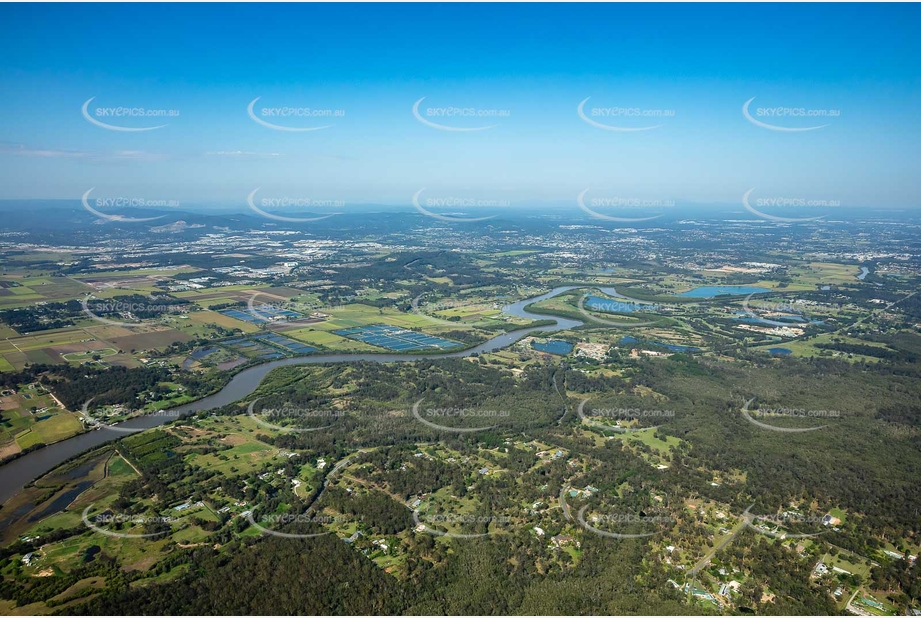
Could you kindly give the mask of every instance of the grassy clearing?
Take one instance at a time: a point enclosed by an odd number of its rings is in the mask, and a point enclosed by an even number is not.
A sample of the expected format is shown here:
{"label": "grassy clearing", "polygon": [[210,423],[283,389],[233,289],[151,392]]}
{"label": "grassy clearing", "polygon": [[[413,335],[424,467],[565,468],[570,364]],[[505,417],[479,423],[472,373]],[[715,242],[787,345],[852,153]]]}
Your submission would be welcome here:
{"label": "grassy clearing", "polygon": [[16,437],[17,443],[23,450],[38,443],[50,444],[68,438],[82,431],[83,427],[82,423],[71,413],[61,413],[36,423],[26,432]]}

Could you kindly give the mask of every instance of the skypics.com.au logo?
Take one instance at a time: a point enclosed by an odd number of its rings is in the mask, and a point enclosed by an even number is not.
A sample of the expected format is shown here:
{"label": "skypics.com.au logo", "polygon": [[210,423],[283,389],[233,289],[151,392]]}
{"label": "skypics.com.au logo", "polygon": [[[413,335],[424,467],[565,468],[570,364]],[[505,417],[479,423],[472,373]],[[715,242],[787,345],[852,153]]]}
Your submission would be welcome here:
{"label": "skypics.com.au logo", "polygon": [[129,217],[119,214],[109,214],[100,209],[110,208],[122,210],[129,209],[176,208],[181,204],[178,200],[168,199],[151,199],[135,196],[121,196],[106,198],[95,198],[91,203],[89,198],[95,187],[88,189],[82,196],[81,202],[85,210],[105,221],[127,223],[148,222],[163,218],[167,215],[142,218]]}
{"label": "skypics.com.au logo", "polygon": [[286,196],[273,198],[266,197],[258,199],[258,206],[255,197],[260,188],[255,188],[247,197],[247,204],[251,210],[266,218],[278,221],[296,223],[319,221],[342,213],[337,212],[313,217],[294,217],[272,213],[264,209],[303,211],[312,213],[325,208],[341,208],[345,206],[345,201],[334,199],[319,199],[315,198]]}
{"label": "skypics.com.au logo", "polygon": [[[170,517],[115,513],[108,511],[90,517],[89,512],[95,504],[90,504],[83,511],[81,517],[84,524],[94,532],[116,538],[125,539],[157,537],[171,533],[170,524],[175,520]],[[143,531],[153,528],[161,528],[156,530],[141,532],[133,532],[140,527]],[[124,533],[120,530],[130,530]]]}
{"label": "skypics.com.au logo", "polygon": [[[620,426],[620,422],[629,422],[643,420],[661,423],[674,418],[675,412],[671,410],[645,409],[635,408],[594,408],[586,415],[585,406],[589,400],[585,399],[578,405],[577,412],[580,419],[591,425],[604,429],[608,429],[622,433],[631,433],[653,429],[659,425],[640,427],[626,427]],[[614,421],[614,425],[597,420]]]}
{"label": "skypics.com.au logo", "polygon": [[[759,533],[782,540],[796,538],[811,538],[824,533],[825,531],[806,533],[796,533],[788,532],[786,528],[795,525],[813,525],[818,524],[827,525],[827,520],[824,516],[811,515],[790,511],[777,515],[754,515],[750,511],[756,505],[752,504],[743,512],[742,516],[746,526]],[[773,525],[773,529],[769,526],[767,522]]]}
{"label": "skypics.com.au logo", "polygon": [[639,132],[657,129],[664,126],[660,123],[652,125],[643,123],[653,122],[664,119],[670,119],[675,117],[675,109],[652,109],[637,107],[591,107],[587,112],[585,106],[591,97],[587,97],[577,105],[577,114],[583,121],[592,126],[604,130],[618,132]]}
{"label": "skypics.com.au logo", "polygon": [[492,215],[474,218],[455,214],[440,214],[430,209],[436,208],[445,209],[445,208],[466,210],[488,208],[486,209],[505,208],[511,205],[510,200],[490,199],[467,196],[463,197],[455,196],[444,196],[430,197],[420,200],[420,196],[427,189],[423,188],[415,193],[412,198],[412,204],[422,214],[442,221],[453,222],[478,222],[495,218],[498,215]]}
{"label": "skypics.com.au logo", "polygon": [[763,209],[768,208],[778,212],[778,208],[786,213],[804,213],[816,208],[824,210],[840,207],[840,202],[836,200],[820,199],[810,199],[799,197],[780,196],[776,197],[763,197],[752,200],[751,196],[755,189],[751,187],[742,197],[742,203],[746,210],[765,220],[783,223],[792,223],[816,221],[823,219],[828,216],[827,214],[805,217],[797,217],[783,216],[766,213]]}
{"label": "skypics.com.au logo", "polygon": [[588,321],[618,328],[639,327],[654,324],[655,320],[638,321],[634,320],[619,321],[599,317],[597,313],[614,314],[620,314],[625,318],[632,318],[638,315],[647,316],[661,311],[664,305],[643,302],[630,299],[611,299],[596,297],[587,293],[580,296],[577,306],[580,313]]}
{"label": "skypics.com.au logo", "polygon": [[756,97],[752,97],[743,104],[742,113],[745,119],[756,126],[773,131],[784,132],[806,132],[826,128],[829,124],[801,126],[786,126],[777,123],[789,123],[790,119],[815,121],[817,119],[836,119],[840,117],[842,111],[835,109],[809,109],[801,107],[787,107],[783,106],[767,107],[757,107],[753,116],[750,107]]}
{"label": "skypics.com.au logo", "polygon": [[419,409],[425,398],[418,400],[412,407],[412,414],[415,419],[431,428],[446,432],[459,433],[470,433],[488,430],[497,427],[497,425],[470,427],[452,427],[426,419],[435,419],[439,420],[448,418],[479,419],[492,419],[501,418],[505,419],[510,416],[510,412],[503,410],[494,410],[475,408],[464,408],[452,407]]}
{"label": "skypics.com.au logo", "polygon": [[841,417],[840,411],[834,410],[814,410],[781,406],[750,408],[756,398],[751,398],[743,405],[741,412],[744,418],[751,423],[760,428],[783,433],[801,433],[819,430],[828,427],[828,425],[812,426],[802,428],[794,427],[784,427],[759,421],[755,417],[766,419],[792,418],[803,419],[836,419]]}
{"label": "skypics.com.au logo", "polygon": [[[609,221],[625,223],[634,223],[648,221],[659,218],[663,215],[663,209],[675,207],[675,201],[667,199],[654,199],[618,196],[594,197],[586,200],[586,195],[591,188],[587,188],[577,195],[576,202],[580,209],[595,218]],[[619,216],[620,213],[626,214],[638,211],[650,211],[656,213],[650,216],[638,217],[631,217]],[[598,211],[599,208],[612,209],[611,212],[618,212],[617,216],[603,213]]]}
{"label": "skypics.com.au logo", "polygon": [[[346,415],[345,411],[333,409],[324,410],[293,406],[284,406],[280,408],[263,408],[257,415],[254,408],[259,398],[250,403],[247,409],[247,414],[257,423],[265,427],[282,432],[307,433],[329,428]],[[323,423],[319,426],[311,427],[293,426],[289,424],[280,424],[285,422],[312,423]]]}
{"label": "skypics.com.au logo", "polygon": [[[130,119],[152,119],[177,118],[180,114],[179,110],[171,109],[152,109],[141,107],[127,107],[123,106],[111,107],[97,107],[90,109],[90,105],[97,97],[92,97],[82,104],[81,111],[83,116],[86,120],[94,125],[107,130],[123,132],[141,132],[150,131],[167,127],[168,123],[152,126],[140,127],[124,126],[123,122]],[[105,119],[106,123],[98,119]]]}
{"label": "skypics.com.au logo", "polygon": [[305,318],[305,314],[311,309],[303,304],[290,300],[276,300],[256,302],[256,297],[277,298],[266,293],[257,291],[253,293],[247,302],[247,310],[250,315],[265,322],[283,322],[296,321]]}
{"label": "skypics.com.au logo", "polygon": [[273,130],[287,132],[306,132],[322,130],[332,127],[332,123],[319,126],[293,126],[292,121],[299,122],[313,122],[317,119],[339,119],[345,117],[345,109],[320,109],[303,106],[261,107],[256,111],[255,105],[263,97],[259,96],[252,100],[247,107],[247,114],[253,121],[262,126]]}
{"label": "skypics.com.au logo", "polygon": [[[438,130],[452,132],[476,132],[495,128],[499,123],[489,125],[471,124],[485,120],[504,119],[511,117],[511,111],[506,109],[490,109],[471,107],[462,107],[452,106],[419,108],[426,97],[422,97],[413,104],[412,109],[413,116],[421,123],[427,126]],[[469,127],[463,123],[471,123]]]}
{"label": "skypics.com.au logo", "polygon": [[309,512],[297,514],[293,513],[268,513],[261,515],[257,521],[254,515],[255,508],[246,513],[246,520],[262,534],[281,538],[296,539],[304,539],[315,538],[327,535],[331,531],[297,533],[281,531],[277,528],[286,527],[291,528],[299,526],[308,526],[313,527],[334,524],[349,524],[349,519],[342,516],[332,516],[317,514],[313,514]]}
{"label": "skypics.com.au logo", "polygon": [[[142,320],[147,318],[154,317],[181,311],[185,304],[175,304],[160,302],[128,302],[105,299],[95,299],[89,294],[80,300],[83,313],[92,319],[104,324],[129,328],[142,325]],[[121,319],[117,320],[104,317],[107,316],[117,316]]]}

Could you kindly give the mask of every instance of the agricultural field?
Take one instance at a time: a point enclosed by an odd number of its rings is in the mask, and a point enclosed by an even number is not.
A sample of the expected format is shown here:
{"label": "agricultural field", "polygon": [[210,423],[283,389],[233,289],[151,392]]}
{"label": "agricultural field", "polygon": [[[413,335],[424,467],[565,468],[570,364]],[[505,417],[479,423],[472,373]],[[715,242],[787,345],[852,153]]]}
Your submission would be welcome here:
{"label": "agricultural field", "polygon": [[4,392],[0,398],[0,457],[4,458],[39,444],[50,444],[77,434],[83,430],[83,423],[71,412],[63,409],[46,389],[38,383],[20,385],[15,392],[11,389]]}

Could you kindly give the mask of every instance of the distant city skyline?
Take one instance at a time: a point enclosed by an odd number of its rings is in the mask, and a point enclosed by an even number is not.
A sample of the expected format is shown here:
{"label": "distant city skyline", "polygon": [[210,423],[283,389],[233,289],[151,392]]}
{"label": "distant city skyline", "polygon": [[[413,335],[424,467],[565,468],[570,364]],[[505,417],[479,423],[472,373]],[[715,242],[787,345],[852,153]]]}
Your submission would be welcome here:
{"label": "distant city skyline", "polygon": [[454,5],[418,7],[411,5],[234,5],[230,8],[201,5],[4,5],[7,34],[0,44],[5,61],[0,71],[0,199],[81,199],[89,190],[93,199],[246,205],[250,196],[268,208],[325,212],[353,204],[420,205],[440,212],[498,206],[514,209],[542,203],[582,202],[604,213],[679,203],[738,204],[746,194],[770,207],[821,204],[887,209],[917,207],[921,95],[917,5],[533,5]]}

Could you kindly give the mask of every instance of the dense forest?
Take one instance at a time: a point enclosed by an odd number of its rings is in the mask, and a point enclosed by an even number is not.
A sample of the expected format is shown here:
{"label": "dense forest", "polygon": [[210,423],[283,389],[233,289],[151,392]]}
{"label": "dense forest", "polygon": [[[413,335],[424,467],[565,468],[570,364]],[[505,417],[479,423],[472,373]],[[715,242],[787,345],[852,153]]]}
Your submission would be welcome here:
{"label": "dense forest", "polygon": [[[317,483],[304,498],[253,473],[241,487],[238,479],[186,464],[179,453],[219,453],[231,447],[202,440],[185,443],[161,429],[123,439],[120,450],[142,470],[143,477],[125,485],[112,508],[134,513],[140,500],[177,501],[202,499],[216,491],[273,512],[299,504],[294,513],[320,508],[360,521],[367,535],[402,535],[415,526],[407,501],[447,488],[455,503],[473,499],[484,522],[509,513],[503,532],[479,539],[441,541],[428,534],[413,534],[398,543],[407,557],[399,578],[389,574],[332,534],[298,540],[263,537],[238,538],[245,520],[194,521],[210,532],[208,545],[169,551],[152,572],[171,575],[169,583],[131,586],[140,573],[121,573],[87,604],[67,610],[86,614],[131,613],[333,613],[563,614],[686,613],[685,595],[667,582],[670,570],[653,548],[678,537],[688,546],[709,544],[707,532],[682,506],[689,499],[717,501],[737,512],[775,513],[791,503],[833,505],[853,514],[846,523],[818,537],[811,556],[825,552],[880,556],[883,539],[903,539],[915,544],[919,513],[918,382],[917,367],[854,364],[828,358],[775,360],[757,356],[735,363],[678,354],[667,359],[626,364],[618,375],[594,375],[548,363],[532,364],[520,375],[468,359],[442,359],[395,365],[356,363],[346,366],[287,367],[273,372],[257,390],[256,414],[295,404],[315,409],[341,405],[346,412],[324,431],[258,435],[261,441],[300,453],[305,459],[349,457],[352,478],[369,489],[356,493],[334,484],[323,491]],[[748,529],[715,562],[744,568],[748,576],[739,594],[740,607],[761,613],[826,614],[837,612],[827,583],[809,577],[815,558],[804,557]],[[590,508],[611,518],[639,512],[672,523],[656,527],[634,522],[626,530],[651,533],[643,539],[619,540],[583,534],[579,560],[550,548],[518,521],[520,505],[534,502],[549,537],[568,529],[535,499],[573,485],[593,487],[608,504],[603,507],[578,496],[568,499],[573,512]],[[592,409],[667,406],[675,414],[656,421],[655,436],[678,440],[664,456],[671,466],[663,473],[648,465],[649,446],[607,439],[603,428],[587,428],[573,411],[582,396],[592,397]],[[781,405],[841,411],[825,430],[803,434],[774,433],[749,424],[738,409],[752,397],[764,406]],[[445,434],[418,422],[409,411],[420,398],[441,409],[459,405],[510,411],[494,428],[469,434]],[[906,606],[920,595],[916,566],[900,560],[880,563],[871,570],[872,583]],[[468,476],[418,444],[436,444],[509,471],[506,476]],[[554,445],[569,455],[535,468],[535,452],[509,442],[508,435]],[[6,582],[2,596],[16,599],[47,598],[56,590]],[[88,573],[111,568],[113,557],[102,553],[85,567]],[[144,385],[163,376],[142,371],[125,384]],[[289,458],[280,472],[295,475],[303,458]],[[293,523],[280,529],[315,531],[318,525]],[[206,414],[182,420],[186,428],[204,424]],[[466,532],[489,532],[489,524],[471,523]],[[217,412],[231,418],[241,413],[235,405]],[[712,571],[702,571],[700,582],[712,582]],[[459,428],[477,420],[452,418]],[[808,524],[793,524],[791,530],[812,531]],[[735,481],[713,484],[714,475]]]}

